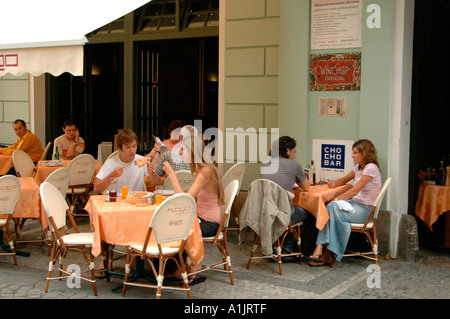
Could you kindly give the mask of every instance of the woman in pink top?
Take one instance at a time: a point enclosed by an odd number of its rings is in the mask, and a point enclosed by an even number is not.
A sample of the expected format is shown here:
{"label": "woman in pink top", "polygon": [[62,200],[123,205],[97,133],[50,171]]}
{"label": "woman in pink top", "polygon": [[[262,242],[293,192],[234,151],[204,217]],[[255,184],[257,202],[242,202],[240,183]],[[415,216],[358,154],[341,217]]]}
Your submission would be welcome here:
{"label": "woman in pink top", "polygon": [[[196,136],[192,136],[187,138],[182,138],[181,143],[180,154],[183,158],[183,162],[190,164],[191,170],[194,177],[194,182],[187,192],[195,198],[197,203],[197,216],[199,220],[203,237],[215,236],[219,227],[221,220],[221,206],[225,204],[224,201],[225,195],[216,167],[213,165],[211,160],[204,151],[205,146],[202,139]],[[179,183],[174,170],[168,162],[164,162],[163,168],[172,181],[175,192],[180,193],[184,192]],[[190,272],[195,271],[202,266],[198,264],[197,268],[189,268]]]}
{"label": "woman in pink top", "polygon": [[[335,259],[340,261],[345,251],[351,232],[351,223],[364,223],[370,213],[372,206],[382,187],[381,176],[378,163],[376,149],[371,141],[363,139],[354,143],[352,155],[353,160],[356,165],[348,175],[335,181],[332,180],[328,182],[329,187],[334,187],[346,184],[353,179],[353,187],[344,193],[327,205],[327,210],[330,218],[326,225],[319,232],[316,244],[316,249],[310,257],[310,265],[315,267],[320,266],[329,265],[333,266]],[[338,200],[343,200],[351,205],[350,209],[345,209]],[[325,202],[333,199],[324,198]]]}

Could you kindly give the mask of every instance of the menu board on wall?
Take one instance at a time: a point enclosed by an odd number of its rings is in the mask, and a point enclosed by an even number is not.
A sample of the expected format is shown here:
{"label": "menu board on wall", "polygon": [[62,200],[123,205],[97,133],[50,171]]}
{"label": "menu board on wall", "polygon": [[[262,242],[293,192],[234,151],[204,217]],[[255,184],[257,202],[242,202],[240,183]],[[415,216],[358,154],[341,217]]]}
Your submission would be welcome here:
{"label": "menu board on wall", "polygon": [[311,50],[346,48],[352,48],[361,47],[362,17],[362,0],[311,0]]}

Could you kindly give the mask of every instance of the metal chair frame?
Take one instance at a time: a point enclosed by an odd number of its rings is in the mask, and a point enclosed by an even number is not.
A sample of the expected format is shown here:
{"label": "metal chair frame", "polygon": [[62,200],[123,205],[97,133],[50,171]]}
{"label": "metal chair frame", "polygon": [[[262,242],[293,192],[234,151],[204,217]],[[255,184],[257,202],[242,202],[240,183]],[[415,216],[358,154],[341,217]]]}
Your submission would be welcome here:
{"label": "metal chair frame", "polygon": [[[372,250],[365,252],[356,252],[347,250],[348,253],[344,254],[343,257],[347,257],[358,256],[372,260],[374,260],[377,266],[378,265],[379,259],[378,241],[376,229],[378,216],[380,208],[387,190],[392,180],[392,177],[388,177],[384,183],[380,192],[375,201],[370,213],[366,220],[363,224],[351,223],[351,229],[352,233],[361,233],[365,234],[371,246]],[[371,257],[372,254],[375,257]]]}

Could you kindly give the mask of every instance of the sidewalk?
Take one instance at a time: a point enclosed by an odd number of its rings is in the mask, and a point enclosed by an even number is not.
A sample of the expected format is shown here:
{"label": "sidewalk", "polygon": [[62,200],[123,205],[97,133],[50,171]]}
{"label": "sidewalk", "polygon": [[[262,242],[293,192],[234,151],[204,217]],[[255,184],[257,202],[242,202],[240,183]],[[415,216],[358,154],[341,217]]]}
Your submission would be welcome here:
{"label": "sidewalk", "polygon": [[[325,267],[315,268],[309,266],[307,258],[303,257],[303,263],[283,263],[283,275],[278,274],[278,264],[265,260],[254,260],[250,269],[246,268],[251,246],[252,236],[239,248],[237,244],[237,231],[229,231],[229,246],[235,282],[232,286],[228,275],[215,272],[205,272],[199,275],[207,278],[205,282],[192,286],[191,291],[193,299],[207,299],[211,300],[230,299],[246,300],[285,299],[450,299],[450,254],[421,249],[418,262],[406,262],[398,260],[380,260],[380,272],[373,272],[374,265],[370,260],[359,258],[345,258],[340,262],[336,262],[334,268]],[[44,292],[46,274],[50,258],[47,253],[48,249],[45,244],[29,243],[20,245],[19,250],[31,253],[29,257],[18,256],[18,265],[14,265],[11,256],[0,256],[0,299],[116,299],[120,300],[155,299],[155,290],[136,287],[128,287],[126,297],[122,296],[121,290],[113,292],[113,288],[121,284],[123,279],[118,277],[112,277],[109,283],[105,279],[97,280],[98,297],[93,295],[91,284],[83,281],[80,288],[68,288],[65,281],[51,281],[48,294]],[[22,239],[40,238],[40,222],[28,219],[22,232]],[[162,293],[162,299],[188,299],[185,292],[167,290]],[[212,259],[219,257],[217,248],[207,245],[205,263]],[[81,231],[90,231],[88,218],[82,217],[76,220]],[[124,267],[124,258],[114,262],[115,270],[121,272]]]}

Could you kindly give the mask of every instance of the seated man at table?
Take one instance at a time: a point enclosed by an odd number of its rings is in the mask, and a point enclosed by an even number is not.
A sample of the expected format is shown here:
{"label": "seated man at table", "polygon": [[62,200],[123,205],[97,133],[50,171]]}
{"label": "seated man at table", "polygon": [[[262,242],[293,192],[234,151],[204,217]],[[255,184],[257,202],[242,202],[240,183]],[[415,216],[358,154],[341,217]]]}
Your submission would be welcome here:
{"label": "seated man at table", "polygon": [[[12,126],[16,135],[18,136],[18,140],[12,145],[6,148],[0,148],[0,154],[7,155],[12,155],[15,150],[21,150],[27,153],[31,158],[36,165],[42,156],[44,151],[41,143],[38,137],[31,132],[27,127],[26,122],[20,119],[18,119],[13,122]],[[15,175],[14,167],[12,167],[8,173],[9,174]]]}
{"label": "seated man at table", "polygon": [[[191,170],[190,165],[183,162],[181,155],[179,154],[180,150],[180,143],[176,144],[172,149],[161,154],[160,149],[160,144],[156,143],[154,147],[155,152],[150,165],[154,168],[149,175],[150,182],[154,186],[158,185],[162,185],[162,181],[161,177],[165,175],[165,171],[163,169],[163,165],[166,161],[170,163],[174,171],[185,170]],[[184,138],[188,138],[191,136],[198,136],[198,131],[194,126],[190,125],[186,125],[181,128],[179,135],[180,142]]]}
{"label": "seated man at table", "polygon": [[[296,155],[296,142],[293,138],[286,136],[282,136],[272,144],[271,153],[270,152],[271,159],[261,166],[260,178],[268,179],[276,183],[286,190],[292,192],[295,183],[297,183],[303,190],[308,191],[310,186],[309,182],[305,175],[301,164],[295,161]],[[309,212],[302,208],[297,206],[294,206],[291,199],[291,219],[292,225],[302,221],[301,232],[303,232],[308,227],[311,222],[313,217]],[[286,238],[282,249],[289,253],[298,251],[297,245],[294,235],[290,234]]]}
{"label": "seated man at table", "polygon": [[140,167],[133,162],[138,159],[143,158],[143,156],[136,154],[138,142],[138,138],[132,130],[124,129],[119,131],[117,139],[118,147],[120,154],[109,159],[102,166],[95,179],[94,186],[94,193],[101,193],[109,187],[111,179],[115,177],[117,190],[119,193],[122,186],[128,186],[129,191],[145,191],[144,176],[148,176],[151,171],[149,163],[141,167]]}
{"label": "seated man at table", "polygon": [[58,146],[59,160],[70,160],[74,158],[83,152],[85,148],[85,142],[80,136],[78,129],[75,123],[71,120],[66,120],[63,124],[62,131],[63,129],[64,134],[58,137],[54,141],[54,145],[52,159],[55,160],[56,149]]}

